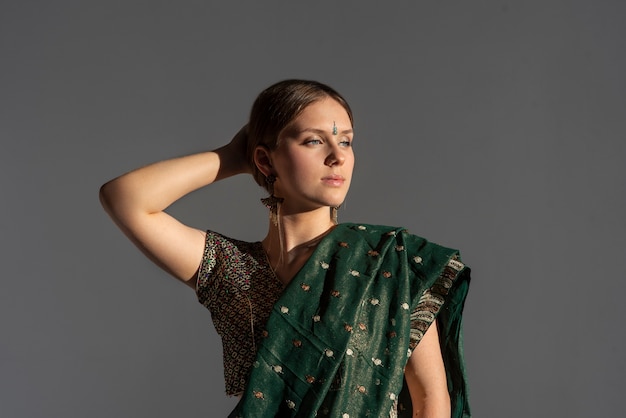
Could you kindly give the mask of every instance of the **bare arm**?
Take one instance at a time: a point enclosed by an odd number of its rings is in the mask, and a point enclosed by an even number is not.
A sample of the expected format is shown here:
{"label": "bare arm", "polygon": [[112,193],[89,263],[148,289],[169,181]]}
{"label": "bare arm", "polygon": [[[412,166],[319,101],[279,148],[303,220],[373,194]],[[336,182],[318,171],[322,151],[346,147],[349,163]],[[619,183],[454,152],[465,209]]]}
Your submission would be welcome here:
{"label": "bare arm", "polygon": [[244,127],[229,144],[214,151],[205,152],[155,163],[130,172],[114,179],[103,185],[100,190],[100,200],[105,210],[120,228],[141,251],[159,266],[191,287],[195,287],[195,276],[203,253],[205,232],[187,226],[163,211],[174,202],[189,193],[216,181],[236,174],[251,172],[245,160],[245,147],[247,138]]}
{"label": "bare arm", "polygon": [[449,418],[451,413],[450,399],[447,387],[446,374],[440,347],[436,320],[429,328],[424,336],[413,352],[405,368],[405,375],[413,406],[413,418]]}

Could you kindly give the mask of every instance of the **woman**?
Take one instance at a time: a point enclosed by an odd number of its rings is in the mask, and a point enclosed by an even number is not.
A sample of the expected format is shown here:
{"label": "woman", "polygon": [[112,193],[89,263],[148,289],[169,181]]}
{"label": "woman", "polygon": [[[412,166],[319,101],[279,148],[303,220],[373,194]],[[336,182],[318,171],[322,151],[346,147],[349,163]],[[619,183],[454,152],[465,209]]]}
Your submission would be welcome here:
{"label": "woman", "polygon": [[[316,416],[349,417],[380,416],[469,417],[460,334],[462,309],[469,281],[469,270],[459,260],[457,251],[435,245],[400,228],[336,223],[336,212],[348,192],[354,164],[352,111],[346,102],[334,89],[314,81],[286,80],[269,87],[256,98],[248,124],[226,145],[216,150],[156,163],[125,174],[103,185],[100,195],[103,206],[124,233],[155,263],[195,290],[201,303],[208,307],[223,342],[226,392],[242,398],[230,417]],[[270,211],[269,232],[261,242],[248,243],[186,226],[164,212],[169,205],[190,192],[230,176],[250,173],[271,195],[262,201]]]}

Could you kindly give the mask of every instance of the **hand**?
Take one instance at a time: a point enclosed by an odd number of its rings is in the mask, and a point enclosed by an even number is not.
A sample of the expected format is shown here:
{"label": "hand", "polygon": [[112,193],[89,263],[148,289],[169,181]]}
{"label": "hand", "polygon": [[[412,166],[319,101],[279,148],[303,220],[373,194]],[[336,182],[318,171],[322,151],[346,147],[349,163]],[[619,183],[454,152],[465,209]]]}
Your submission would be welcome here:
{"label": "hand", "polygon": [[228,152],[230,162],[237,171],[244,173],[252,173],[252,169],[249,164],[247,155],[248,139],[248,125],[246,124],[237,132],[228,145],[223,148]]}

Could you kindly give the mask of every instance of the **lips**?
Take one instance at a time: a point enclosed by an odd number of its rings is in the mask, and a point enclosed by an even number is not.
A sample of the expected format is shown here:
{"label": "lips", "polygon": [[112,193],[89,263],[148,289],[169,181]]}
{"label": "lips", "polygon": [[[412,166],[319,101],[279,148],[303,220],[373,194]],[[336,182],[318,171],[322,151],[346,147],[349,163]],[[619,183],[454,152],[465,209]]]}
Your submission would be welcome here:
{"label": "lips", "polygon": [[344,176],[334,174],[336,175],[334,175],[326,176],[322,178],[322,182],[328,185],[333,186],[341,186],[344,184],[345,180]]}

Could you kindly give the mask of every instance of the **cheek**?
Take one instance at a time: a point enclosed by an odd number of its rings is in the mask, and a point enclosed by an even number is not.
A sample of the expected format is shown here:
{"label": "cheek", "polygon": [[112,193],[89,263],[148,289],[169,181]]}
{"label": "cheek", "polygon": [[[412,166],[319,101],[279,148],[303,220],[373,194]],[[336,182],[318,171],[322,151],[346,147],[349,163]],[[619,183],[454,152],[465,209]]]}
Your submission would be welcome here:
{"label": "cheek", "polygon": [[353,170],[355,165],[355,159],[353,153],[346,161],[344,165],[349,169],[349,170],[351,174]]}
{"label": "cheek", "polygon": [[275,155],[273,161],[273,167],[279,177],[283,177],[284,178],[290,176],[293,171],[297,168],[297,162],[292,155],[284,152]]}
{"label": "cheek", "polygon": [[283,177],[283,181],[286,186],[289,184],[297,188],[302,184],[306,184],[315,174],[310,164],[309,158],[300,158],[296,155],[284,160],[280,167],[277,167],[277,171],[280,170],[279,175]]}
{"label": "cheek", "polygon": [[289,160],[287,165],[289,168],[289,174],[301,176],[305,176],[313,172],[315,166],[314,159],[307,155],[293,154]]}

